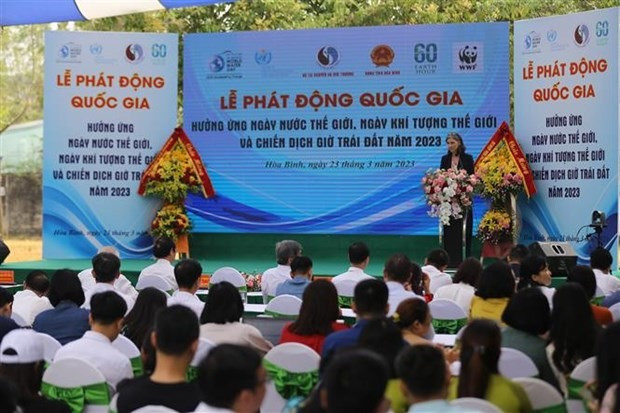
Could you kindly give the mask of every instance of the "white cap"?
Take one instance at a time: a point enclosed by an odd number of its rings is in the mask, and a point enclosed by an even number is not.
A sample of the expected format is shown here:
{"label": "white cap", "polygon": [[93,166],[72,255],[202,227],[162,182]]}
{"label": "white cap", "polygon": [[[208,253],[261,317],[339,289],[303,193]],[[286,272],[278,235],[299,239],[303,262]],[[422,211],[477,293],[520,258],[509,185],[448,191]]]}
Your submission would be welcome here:
{"label": "white cap", "polygon": [[5,335],[0,345],[0,363],[5,364],[18,364],[33,363],[44,359],[44,347],[43,342],[38,333],[30,329],[15,329]]}

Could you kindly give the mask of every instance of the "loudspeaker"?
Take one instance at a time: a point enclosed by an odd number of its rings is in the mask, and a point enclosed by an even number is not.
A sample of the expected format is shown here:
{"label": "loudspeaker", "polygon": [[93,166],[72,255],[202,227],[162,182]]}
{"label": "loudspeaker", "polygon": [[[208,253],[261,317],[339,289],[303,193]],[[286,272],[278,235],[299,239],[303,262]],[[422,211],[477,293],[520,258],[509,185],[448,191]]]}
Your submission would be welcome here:
{"label": "loudspeaker", "polygon": [[10,253],[10,250],[6,244],[1,240],[0,241],[0,263],[1,265]]}
{"label": "loudspeaker", "polygon": [[566,277],[570,271],[577,263],[577,256],[571,244],[567,242],[536,242],[529,245],[529,249],[532,254],[537,255],[544,256],[546,260],[553,277]]}

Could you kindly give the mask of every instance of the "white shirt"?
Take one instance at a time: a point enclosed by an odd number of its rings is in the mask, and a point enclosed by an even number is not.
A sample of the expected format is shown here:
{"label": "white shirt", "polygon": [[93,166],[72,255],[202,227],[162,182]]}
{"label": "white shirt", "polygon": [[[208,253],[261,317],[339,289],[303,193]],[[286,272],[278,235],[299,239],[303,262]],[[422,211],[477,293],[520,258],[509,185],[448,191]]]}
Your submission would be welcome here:
{"label": "white shirt", "polygon": [[12,311],[18,314],[26,321],[27,325],[32,325],[33,322],[36,316],[43,311],[54,308],[53,307],[46,296],[39,297],[33,290],[23,290],[15,293],[12,307]]}
{"label": "white shirt", "polygon": [[455,302],[462,307],[466,314],[469,314],[472,299],[475,293],[475,288],[469,284],[463,283],[454,284],[442,286],[434,293],[434,299],[449,299]]}
{"label": "white shirt", "polygon": [[421,268],[422,272],[426,273],[429,277],[430,281],[429,292],[433,294],[441,287],[450,284],[452,284],[452,280],[451,276],[441,271],[432,265],[426,265]]}
{"label": "white shirt", "polygon": [[[132,285],[130,281],[121,273],[114,283],[114,288],[119,291],[131,297],[134,301],[137,297],[138,293],[136,289]],[[78,274],[84,293],[87,294],[88,290],[95,286],[96,281],[92,273],[92,268],[89,268],[82,271]]]}
{"label": "white shirt", "polygon": [[392,281],[386,281],[386,286],[387,284],[389,294],[388,297],[388,302],[389,306],[388,317],[393,315],[397,308],[400,303],[405,300],[411,298],[415,298],[419,299],[424,300],[424,298],[419,296],[413,292],[405,290],[404,286],[398,282]]}
{"label": "white shirt", "polygon": [[360,268],[351,266],[346,272],[339,275],[333,278],[332,281],[334,284],[338,284],[340,282],[346,281],[353,280],[358,282],[367,279],[373,279],[373,277],[367,274]]}
{"label": "white shirt", "polygon": [[619,279],[612,275],[603,273],[600,269],[592,269],[595,275],[597,286],[602,291],[604,296],[608,296],[614,292],[620,290],[620,279]]}
{"label": "white shirt", "polygon": [[555,293],[555,288],[551,288],[546,286],[537,286],[540,290],[546,297],[549,303],[550,308],[554,307],[553,306],[552,304],[553,296]]}
{"label": "white shirt", "polygon": [[269,269],[264,272],[261,279],[261,290],[263,294],[264,303],[267,303],[267,296],[276,296],[276,289],[278,285],[287,280],[290,280],[291,278],[290,274],[291,270],[290,266],[286,265],[282,265],[278,264],[278,266],[274,268]]}
{"label": "white shirt", "polygon": [[243,324],[239,322],[222,324],[210,323],[201,325],[200,330],[200,336],[205,338],[216,344],[220,344],[225,343],[242,345],[251,347],[257,350],[264,355],[274,346],[263,337],[262,333],[255,327],[249,324]]}
{"label": "white shirt", "polygon": [[226,408],[222,408],[210,406],[203,402],[201,402],[197,407],[194,413],[235,413],[234,411]]}
{"label": "white shirt", "polygon": [[167,259],[159,258],[155,263],[143,269],[140,274],[138,280],[137,285],[141,284],[140,283],[140,279],[144,276],[157,276],[163,278],[167,282],[170,287],[169,290],[178,290],[178,286],[174,274],[174,268],[171,263]]}
{"label": "white shirt", "polygon": [[82,338],[69,343],[60,348],[55,354],[54,361],[69,358],[80,358],[88,361],[96,367],[104,376],[109,384],[115,388],[120,381],[126,378],[132,378],[133,374],[130,362],[128,358],[113,346],[108,338],[100,333],[92,331],[86,331]]}
{"label": "white shirt", "polygon": [[200,300],[196,295],[185,291],[176,291],[171,298],[168,299],[168,306],[176,305],[180,305],[185,306],[193,310],[197,314],[199,321],[203,310],[205,303]]}
{"label": "white shirt", "polygon": [[116,293],[124,299],[127,305],[127,310],[126,314],[131,310],[134,304],[134,300],[130,297],[115,289],[113,285],[106,283],[96,283],[95,286],[90,289],[86,295],[84,304],[81,307],[90,310],[90,301],[93,295],[104,292],[108,291],[112,291]]}

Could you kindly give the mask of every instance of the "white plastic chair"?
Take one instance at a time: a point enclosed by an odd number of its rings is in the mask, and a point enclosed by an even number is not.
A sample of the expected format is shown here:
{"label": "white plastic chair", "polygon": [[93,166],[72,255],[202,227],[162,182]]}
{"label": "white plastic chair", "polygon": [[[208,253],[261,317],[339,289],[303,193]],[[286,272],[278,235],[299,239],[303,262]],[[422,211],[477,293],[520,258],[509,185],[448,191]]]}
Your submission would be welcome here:
{"label": "white plastic chair", "polygon": [[[305,373],[318,371],[320,360],[320,356],[311,348],[299,343],[284,343],[274,347],[264,356],[264,360],[292,373]],[[277,412],[282,411],[286,401],[276,390],[275,385],[273,381],[268,384],[265,397],[261,406],[261,411],[268,412]]]}
{"label": "white plastic chair", "polygon": [[504,376],[511,379],[518,378],[538,376],[539,372],[537,367],[530,357],[524,353],[516,349],[504,347],[502,347],[498,365],[500,373]]}
{"label": "white plastic chair", "polygon": [[144,370],[141,357],[141,353],[138,347],[128,338],[120,334],[112,343],[112,345],[129,359],[131,363],[133,373],[135,377],[143,376]]}
{"label": "white plastic chair", "polygon": [[459,407],[465,411],[477,412],[484,413],[501,413],[500,409],[491,403],[483,399],[467,397],[468,398],[461,398],[453,400],[450,404]]}
{"label": "white plastic chair", "polygon": [[227,281],[237,288],[241,288],[246,286],[246,282],[244,278],[239,271],[232,267],[222,267],[214,272],[211,277],[209,283],[212,284],[216,284],[223,281]]}
{"label": "white plastic chair", "polygon": [[197,377],[198,372],[197,368],[200,363],[207,355],[212,348],[215,347],[215,343],[205,338],[199,338],[198,347],[196,352],[188,368],[186,376],[188,382],[194,381]]}
{"label": "white plastic chair", "polygon": [[30,326],[27,322],[24,317],[23,317],[19,314],[13,311],[11,315],[11,319],[21,327],[28,327]]}
{"label": "white plastic chair", "polygon": [[[596,375],[596,357],[590,357],[577,365],[570,374],[569,381],[585,384],[595,379]],[[584,405],[580,395],[572,394],[569,391],[568,399],[566,402],[567,410],[570,412],[576,411],[575,412],[584,410]]]}
{"label": "white plastic chair", "polygon": [[435,293],[440,287],[448,285],[451,285],[453,282],[452,278],[448,275],[447,274],[443,274],[431,278],[430,281],[429,289],[431,294],[435,294]]}
{"label": "white plastic chair", "polygon": [[285,294],[283,295],[277,296],[273,299],[266,305],[265,312],[266,315],[270,315],[276,317],[292,318],[296,318],[299,314],[302,302],[302,300],[297,297],[292,295]]}
{"label": "white plastic chair", "polygon": [[436,321],[433,325],[436,334],[454,334],[461,329],[467,322],[467,315],[461,306],[452,300],[446,299],[434,299],[429,304],[429,309],[433,320],[443,321],[445,320],[454,321],[454,328],[447,330],[441,328]]}
{"label": "white plastic chair", "polygon": [[594,296],[593,301],[597,303],[597,305],[601,305],[600,304],[605,297],[605,294],[601,288],[600,288],[597,284]]}
{"label": "white plastic chair", "polygon": [[152,287],[164,292],[167,294],[172,288],[166,280],[160,277],[153,275],[148,275],[144,276],[141,276],[138,281],[135,288],[139,291],[149,287]]}
{"label": "white plastic chair", "polygon": [[52,363],[56,353],[62,346],[60,342],[53,337],[47,334],[43,333],[38,333],[39,336],[43,344],[44,356],[44,360],[48,363]]}
{"label": "white plastic chair", "polygon": [[349,307],[351,306],[351,303],[354,296],[354,292],[355,286],[360,282],[357,280],[345,280],[338,282],[334,282],[334,285],[336,288],[339,299],[340,304]]}
{"label": "white plastic chair", "polygon": [[540,379],[529,377],[518,378],[512,380],[521,386],[527,394],[534,411],[542,411],[554,407],[564,405],[564,401],[563,397],[557,389],[548,383]]}
{"label": "white plastic chair", "polygon": [[[45,390],[46,384],[60,388],[76,388],[95,385],[101,385],[108,389],[108,385],[104,376],[94,365],[84,359],[74,358],[66,358],[54,362],[45,370],[42,380],[42,392],[46,397]],[[85,403],[84,413],[102,413],[108,411],[109,397],[109,390],[107,394],[108,399],[104,405],[96,405]]]}
{"label": "white plastic chair", "polygon": [[620,302],[619,302],[609,307],[609,311],[612,313],[612,317],[614,322],[620,320]]}

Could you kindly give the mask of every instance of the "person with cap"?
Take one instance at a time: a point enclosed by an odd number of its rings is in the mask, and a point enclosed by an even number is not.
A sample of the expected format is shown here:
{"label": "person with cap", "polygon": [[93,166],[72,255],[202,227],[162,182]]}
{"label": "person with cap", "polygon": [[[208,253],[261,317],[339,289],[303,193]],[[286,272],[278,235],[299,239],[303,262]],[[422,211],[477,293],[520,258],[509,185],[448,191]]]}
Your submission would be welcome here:
{"label": "person with cap", "polygon": [[70,409],[63,401],[49,400],[39,395],[44,367],[44,345],[39,333],[29,329],[16,329],[7,334],[0,345],[0,377],[5,379],[12,384],[14,394],[17,396],[17,403],[23,413],[37,412],[56,413],[69,413]]}

